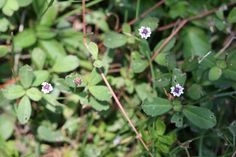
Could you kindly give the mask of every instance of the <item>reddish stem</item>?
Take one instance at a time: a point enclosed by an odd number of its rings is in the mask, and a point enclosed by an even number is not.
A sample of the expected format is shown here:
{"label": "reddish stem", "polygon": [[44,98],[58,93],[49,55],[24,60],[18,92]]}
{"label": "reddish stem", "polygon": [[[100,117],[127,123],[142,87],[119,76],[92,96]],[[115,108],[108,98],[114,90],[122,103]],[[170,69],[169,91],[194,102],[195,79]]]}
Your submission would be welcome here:
{"label": "reddish stem", "polygon": [[3,84],[0,85],[0,89],[3,88],[4,88],[9,85],[16,83],[19,79],[19,77],[18,77],[11,79],[7,81]]}
{"label": "reddish stem", "polygon": [[[204,12],[201,14],[189,17],[190,18],[184,19],[190,21],[199,19],[214,13],[220,9],[221,9],[221,7],[217,7],[217,8],[212,9]],[[178,23],[178,19],[177,21],[170,23],[164,26],[158,28],[157,31],[162,31],[173,27]],[[232,3],[227,4],[227,7],[229,7],[235,4],[234,2]]]}
{"label": "reddish stem", "polygon": [[[128,22],[129,25],[133,25],[135,23],[140,19],[144,18],[146,16],[150,13],[152,12],[157,8],[162,5],[165,1],[166,0],[162,0],[158,2],[154,5],[154,6],[145,11],[137,18],[135,18]],[[119,32],[123,29],[121,28],[119,28],[118,31]]]}
{"label": "reddish stem", "polygon": [[[120,110],[123,115],[128,122],[131,127],[135,133],[136,133],[137,137],[144,147],[149,153],[151,157],[152,157],[152,155],[150,151],[149,150],[149,149],[143,140],[141,134],[138,132],[130,118],[129,118],[127,113],[121,104],[118,98],[114,92],[107,79],[101,69],[99,69],[100,74],[102,78],[112,95]],[[82,12],[83,16],[82,14],[83,20],[83,32],[84,36],[83,34],[84,40],[83,38],[84,44],[87,48],[88,46],[87,47],[86,35],[86,29],[85,12],[85,0],[82,0]]]}
{"label": "reddish stem", "polygon": [[151,58],[151,61],[153,61],[159,53],[169,42],[181,29],[188,21],[189,20],[184,20],[182,21],[181,21],[179,25],[171,34],[167,39],[166,37],[166,39],[160,47],[156,50]]}

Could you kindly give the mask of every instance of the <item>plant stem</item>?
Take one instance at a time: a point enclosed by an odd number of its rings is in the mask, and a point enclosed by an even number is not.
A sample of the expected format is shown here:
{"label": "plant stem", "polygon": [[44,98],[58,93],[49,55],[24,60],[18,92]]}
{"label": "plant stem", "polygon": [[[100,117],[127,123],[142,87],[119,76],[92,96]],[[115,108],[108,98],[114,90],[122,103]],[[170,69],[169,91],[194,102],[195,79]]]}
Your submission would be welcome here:
{"label": "plant stem", "polygon": [[[141,134],[138,132],[133,123],[129,117],[127,113],[121,104],[118,98],[114,92],[107,79],[101,69],[99,69],[100,74],[102,78],[112,95],[120,110],[123,115],[128,122],[131,127],[135,133],[136,133],[137,137],[142,144],[146,150],[147,151],[148,151],[150,156],[153,157],[153,156],[149,150],[149,149],[143,140]],[[86,39],[86,29],[85,12],[85,0],[82,0],[82,10],[83,26],[83,42],[85,46],[85,47],[89,48],[88,47]]]}
{"label": "plant stem", "polygon": [[135,19],[136,18],[138,18],[140,9],[140,0],[137,0],[136,13]]}
{"label": "plant stem", "polygon": [[106,78],[104,74],[101,69],[99,69],[101,76],[105,83],[112,95],[120,110],[123,115],[128,122],[131,127],[135,133],[136,133],[137,137],[143,145],[146,150],[150,153],[150,157],[151,156],[153,155],[149,152],[149,149],[143,140],[141,134],[138,132],[133,123],[128,116],[127,112],[125,110],[121,104],[119,100],[113,90]]}
{"label": "plant stem", "polygon": [[167,38],[166,39],[163,43],[164,44],[160,44],[162,45],[156,50],[151,58],[151,61],[153,61],[159,53],[169,42],[181,29],[188,21],[189,20],[185,20],[181,21],[178,27],[173,31],[171,35]]}
{"label": "plant stem", "polygon": [[[75,14],[76,14],[81,11],[81,7],[80,6],[76,8],[77,9],[72,10],[67,13],[56,19],[56,22],[58,22],[62,19],[64,19]],[[93,0],[95,1],[88,2],[86,5],[86,7],[92,7],[92,6],[97,4],[105,0]]]}
{"label": "plant stem", "polygon": [[88,138],[89,130],[89,129],[93,123],[94,121],[92,117],[92,114],[91,114],[88,116],[89,120],[88,125],[86,130],[87,130],[85,133],[84,137],[83,138],[81,149],[81,153],[79,154],[82,154],[81,156],[85,155],[83,154],[85,149],[86,142]]}
{"label": "plant stem", "polygon": [[[196,20],[204,17],[214,13],[220,9],[221,9],[222,6],[215,8],[211,10],[206,11],[198,15],[192,16],[186,19],[189,21]],[[158,28],[157,31],[163,31],[165,30],[173,27],[177,25],[175,24],[177,24],[179,20],[178,19],[177,21],[170,23],[164,26]],[[225,6],[229,7],[234,5],[236,3],[234,2],[228,4]]]}
{"label": "plant stem", "polygon": [[[143,18],[153,11],[160,6],[166,1],[164,0],[160,0],[162,1],[157,2],[154,6],[145,11],[139,16],[135,18],[128,22],[129,25],[132,25],[138,21],[138,20]],[[118,29],[118,33],[119,32],[123,29],[119,28],[121,29]]]}

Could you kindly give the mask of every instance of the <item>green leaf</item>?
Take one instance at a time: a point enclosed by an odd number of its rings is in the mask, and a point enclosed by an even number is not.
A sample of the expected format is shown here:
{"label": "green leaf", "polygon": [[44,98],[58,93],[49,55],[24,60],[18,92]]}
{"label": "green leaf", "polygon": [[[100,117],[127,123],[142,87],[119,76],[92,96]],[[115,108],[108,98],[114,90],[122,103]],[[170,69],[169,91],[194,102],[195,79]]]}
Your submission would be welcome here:
{"label": "green leaf", "polygon": [[[10,24],[9,20],[6,18],[0,18],[0,32],[6,32],[7,31]],[[1,2],[0,1],[0,3],[1,3]]]}
{"label": "green leaf", "polygon": [[58,10],[58,6],[56,5],[52,5],[48,8],[47,9],[47,10],[45,8],[44,12],[45,10],[47,11],[43,13],[43,16],[41,18],[40,25],[49,26],[53,25],[57,16]]}
{"label": "green leaf", "polygon": [[48,1],[46,0],[33,0],[32,4],[33,6],[33,8],[38,18],[42,16],[43,12],[47,9],[48,5]]}
{"label": "green leaf", "polygon": [[36,36],[40,39],[50,39],[54,38],[57,34],[58,33],[49,27],[47,26],[38,25],[36,28]]}
{"label": "green leaf", "polygon": [[236,21],[236,7],[234,7],[230,12],[227,18],[227,21],[230,23],[235,23]]}
{"label": "green leaf", "polygon": [[0,3],[0,9],[3,7],[6,2],[6,0],[1,0]]}
{"label": "green leaf", "polygon": [[163,135],[158,137],[158,141],[159,141],[163,144],[168,145],[166,146],[171,146],[176,140],[177,139],[176,136],[176,132],[174,131],[171,132],[166,135]]}
{"label": "green leaf", "polygon": [[0,137],[1,137],[5,140],[6,140],[11,137],[12,134],[14,130],[14,118],[13,118],[6,114],[1,114],[0,117]]}
{"label": "green leaf", "polygon": [[214,81],[218,80],[221,76],[222,74],[222,70],[219,68],[215,66],[216,67],[212,67],[209,72],[208,77],[210,81]]}
{"label": "green leaf", "polygon": [[96,86],[92,86],[88,88],[91,94],[97,99],[101,101],[110,101],[110,100],[112,96],[110,92],[106,86],[98,85]]}
{"label": "green leaf", "polygon": [[30,66],[26,65],[25,65],[21,67],[19,71],[19,73],[20,81],[24,88],[29,88],[31,85],[33,81],[34,77],[33,70]]}
{"label": "green leaf", "polygon": [[64,141],[64,137],[62,133],[59,131],[55,131],[50,128],[51,127],[42,126],[42,125],[38,127],[37,132],[39,139],[44,140],[42,141],[53,142],[60,142]]}
{"label": "green leaf", "polygon": [[132,69],[134,73],[140,73],[144,71],[147,67],[148,66],[148,62],[144,57],[139,54],[139,52],[135,51],[131,53],[131,69]]}
{"label": "green leaf", "polygon": [[48,57],[52,62],[53,64],[55,60],[61,57],[65,57],[66,53],[63,47],[58,41],[54,40],[41,40],[39,43],[40,45],[46,53]]}
{"label": "green leaf", "polygon": [[176,86],[174,85],[179,84],[182,86],[185,84],[186,78],[186,73],[184,73],[179,69],[175,68],[173,69],[172,78],[172,86]]}
{"label": "green leaf", "polygon": [[25,93],[25,91],[23,87],[19,85],[11,85],[9,86],[5,89],[1,90],[3,91],[3,94],[7,99],[12,100],[22,97]]}
{"label": "green leaf", "polygon": [[31,46],[35,43],[37,39],[36,38],[35,32],[31,29],[25,29],[24,31],[20,32],[15,36],[14,37],[14,47],[16,50],[20,50],[24,48],[27,48]]}
{"label": "green leaf", "polygon": [[12,16],[14,12],[18,10],[19,9],[19,5],[17,1],[18,0],[6,0],[6,2],[3,7],[2,10],[3,13],[8,16]]}
{"label": "green leaf", "polygon": [[43,94],[43,98],[50,104],[54,106],[64,106],[62,104],[57,101],[56,97],[50,94]]}
{"label": "green leaf", "polygon": [[61,73],[68,72],[76,69],[79,65],[79,59],[75,56],[69,55],[67,56],[62,58],[58,58],[55,63],[52,69],[54,72]]}
{"label": "green leaf", "polygon": [[93,86],[99,83],[99,81],[100,83],[102,79],[100,74],[98,72],[96,68],[94,68],[91,73],[85,76],[84,79],[87,83],[89,86]]}
{"label": "green leaf", "polygon": [[198,127],[204,129],[208,129],[214,127],[216,124],[216,118],[213,112],[206,108],[194,106],[188,105],[183,109],[183,113],[186,118],[192,123]]}
{"label": "green leaf", "polygon": [[225,77],[228,79],[236,81],[236,70],[227,69],[223,71],[224,78]]}
{"label": "green leaf", "polygon": [[229,52],[229,56],[228,56],[226,61],[227,65],[227,69],[224,69],[223,72],[224,77],[229,78],[227,79],[234,80],[235,82],[236,78],[236,52],[233,48],[232,52]]}
{"label": "green leaf", "polygon": [[45,70],[37,70],[39,71],[34,71],[34,74],[35,78],[32,84],[32,86],[38,86],[42,84],[44,82],[49,78],[49,72]]}
{"label": "green leaf", "polygon": [[156,131],[157,135],[164,135],[164,134],[166,130],[166,126],[164,122],[159,119],[157,119],[156,123],[156,127],[157,133]]}
{"label": "green leaf", "polygon": [[33,87],[29,89],[26,91],[27,96],[32,100],[35,101],[39,101],[42,97],[42,93],[36,88]]}
{"label": "green leaf", "polygon": [[162,89],[167,87],[170,86],[171,82],[172,78],[171,80],[172,75],[169,73],[164,73],[158,72],[156,76],[156,83],[159,88]]}
{"label": "green leaf", "polygon": [[187,14],[188,16],[188,9],[187,11],[188,7],[188,2],[184,1],[180,1],[174,5],[172,5],[170,10],[169,13],[170,17],[174,18],[179,17],[177,16],[184,18]]}
{"label": "green leaf", "polygon": [[3,57],[9,52],[9,48],[8,47],[4,45],[0,45],[0,58]]}
{"label": "green leaf", "polygon": [[113,32],[112,31],[107,33],[106,33],[104,37],[104,45],[109,48],[117,48],[122,46],[126,44],[127,40],[127,37],[126,36],[119,33]]}
{"label": "green leaf", "polygon": [[109,30],[109,26],[106,18],[107,16],[105,12],[106,11],[100,10],[94,10],[94,11],[86,15],[86,21],[88,24],[92,24],[97,26],[99,28],[104,32],[108,32]]}
{"label": "green leaf", "polygon": [[159,64],[160,65],[165,66],[171,69],[175,68],[176,66],[176,58],[174,54],[166,53],[160,53],[160,55],[159,53],[155,59],[155,62]]}
{"label": "green leaf", "polygon": [[97,60],[93,63],[94,67],[99,68],[103,67],[103,64],[101,60]]}
{"label": "green leaf", "polygon": [[184,30],[182,34],[183,42],[183,49],[184,57],[186,58],[190,57],[195,56],[203,57],[205,55],[209,52],[211,48],[210,41],[206,35],[204,31],[196,27],[189,27],[185,29]]}
{"label": "green leaf", "polygon": [[156,95],[155,91],[152,90],[152,88],[149,84],[145,83],[140,83],[142,84],[137,84],[135,85],[135,89],[139,98],[143,101],[146,99],[151,100],[155,97],[156,97]]}
{"label": "green leaf", "polygon": [[95,99],[91,97],[89,102],[89,106],[90,104],[95,110],[99,111],[108,110],[109,108],[109,104],[107,102],[103,101],[98,101]]}
{"label": "green leaf", "polygon": [[33,0],[17,0],[18,3],[20,7],[23,7],[27,6],[32,3]]}
{"label": "green leaf", "polygon": [[126,32],[126,34],[130,34],[131,32],[131,27],[128,23],[124,23],[123,25],[122,23],[122,31],[125,35]]}
{"label": "green leaf", "polygon": [[144,112],[148,115],[153,117],[161,115],[171,110],[172,108],[172,106],[169,100],[158,97],[155,98],[151,101],[145,100],[142,105],[142,108]]}
{"label": "green leaf", "polygon": [[203,95],[203,91],[201,86],[197,84],[192,84],[187,90],[188,95],[191,99],[196,100],[198,100]]}
{"label": "green leaf", "polygon": [[178,128],[183,126],[183,115],[179,113],[174,113],[176,114],[172,115],[171,119],[171,123],[174,123],[177,128],[178,126]]}
{"label": "green leaf", "polygon": [[44,51],[40,48],[34,48],[32,52],[32,61],[35,65],[37,68],[38,69],[43,69],[44,64],[46,59],[46,55]]}
{"label": "green leaf", "polygon": [[144,18],[140,23],[139,26],[142,27],[140,26],[150,27],[151,31],[153,31],[158,27],[159,19],[155,17],[148,17]]}
{"label": "green leaf", "polygon": [[96,60],[97,60],[98,56],[98,47],[96,43],[92,42],[91,41],[88,45],[88,50],[92,56],[93,59]]}
{"label": "green leaf", "polygon": [[18,105],[16,110],[17,116],[18,119],[21,124],[26,124],[28,121],[31,115],[32,107],[31,109],[31,104],[29,98],[26,96],[24,96],[20,101]]}

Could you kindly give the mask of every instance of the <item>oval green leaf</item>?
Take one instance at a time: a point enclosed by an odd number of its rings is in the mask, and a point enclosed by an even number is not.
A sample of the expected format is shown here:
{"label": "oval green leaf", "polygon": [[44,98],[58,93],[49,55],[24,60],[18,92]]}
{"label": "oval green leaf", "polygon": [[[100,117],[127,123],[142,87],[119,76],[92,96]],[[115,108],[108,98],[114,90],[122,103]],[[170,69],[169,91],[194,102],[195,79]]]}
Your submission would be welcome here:
{"label": "oval green leaf", "polygon": [[104,41],[104,45],[109,48],[115,48],[120,47],[126,44],[127,40],[127,37],[126,36],[119,33],[113,32],[109,32],[105,34]]}
{"label": "oval green leaf", "polygon": [[54,65],[52,69],[54,72],[61,73],[67,72],[71,71],[75,69],[79,66],[79,59],[75,56],[70,55],[62,58],[61,57],[57,59],[55,64]]}
{"label": "oval green leaf", "polygon": [[215,66],[216,67],[212,67],[209,72],[209,75],[208,76],[210,81],[214,81],[218,80],[221,76],[222,74],[222,70],[219,68]]}
{"label": "oval green leaf", "polygon": [[24,96],[20,101],[18,105],[16,110],[17,116],[18,119],[21,124],[26,124],[28,121],[31,115],[32,107],[31,109],[31,104],[29,98],[26,96]]}
{"label": "oval green leaf", "polygon": [[96,60],[97,60],[98,56],[98,47],[96,43],[92,42],[91,41],[88,45],[88,50],[92,56],[93,59]]}
{"label": "oval green leaf", "polygon": [[214,127],[216,124],[216,118],[213,112],[206,108],[194,106],[188,105],[183,109],[183,113],[186,118],[193,124],[198,127],[204,129],[208,129]]}
{"label": "oval green leaf", "polygon": [[42,98],[42,94],[38,89],[33,87],[33,88],[28,89],[26,92],[27,96],[32,100],[34,101],[38,101]]}
{"label": "oval green leaf", "polygon": [[23,87],[19,85],[10,85],[12,86],[8,86],[7,88],[2,90],[3,92],[3,94],[7,99],[12,100],[22,97],[25,93],[25,91]]}
{"label": "oval green leaf", "polygon": [[96,98],[101,101],[110,101],[112,95],[111,94],[106,86],[103,86],[99,85],[97,86],[93,86],[89,87],[89,90],[92,95]]}
{"label": "oval green leaf", "polygon": [[171,110],[172,108],[171,102],[169,100],[158,97],[156,99],[155,97],[152,101],[148,101],[147,99],[143,102],[142,107],[143,111],[148,115],[153,117],[161,115]]}

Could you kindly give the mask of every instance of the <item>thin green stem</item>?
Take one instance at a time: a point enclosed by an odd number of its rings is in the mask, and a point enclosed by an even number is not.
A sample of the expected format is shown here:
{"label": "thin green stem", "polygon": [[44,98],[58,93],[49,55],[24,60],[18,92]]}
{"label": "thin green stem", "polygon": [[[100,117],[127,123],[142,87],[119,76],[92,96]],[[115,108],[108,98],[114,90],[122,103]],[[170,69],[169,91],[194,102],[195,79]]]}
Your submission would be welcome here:
{"label": "thin green stem", "polygon": [[80,155],[83,156],[84,154],[83,155],[84,152],[86,143],[88,138],[89,130],[89,129],[92,125],[94,121],[93,116],[92,118],[92,114],[89,114],[88,119],[89,117],[88,123],[87,130],[86,128],[85,135],[84,134],[83,139],[82,144],[80,150],[81,148],[81,152]]}
{"label": "thin green stem", "polygon": [[135,18],[138,18],[139,17],[140,7],[140,0],[137,0],[136,10],[136,14]]}
{"label": "thin green stem", "polygon": [[203,139],[204,135],[202,135],[199,140],[198,156],[201,157],[202,157],[203,153],[202,151],[203,145]]}
{"label": "thin green stem", "polygon": [[[56,19],[56,22],[58,22],[62,19],[64,19],[75,14],[76,14],[82,10],[82,8],[83,7],[79,6],[77,8],[68,12],[60,17]],[[92,1],[86,4],[87,9],[89,7],[91,7],[103,1],[104,0],[95,0],[93,1]]]}
{"label": "thin green stem", "polygon": [[236,94],[236,91],[231,91],[233,92],[229,92],[217,94],[214,95],[215,99],[217,97],[230,96]]}
{"label": "thin green stem", "polygon": [[127,22],[128,20],[128,9],[125,9],[124,17],[124,21]]}
{"label": "thin green stem", "polygon": [[155,89],[156,87],[156,82],[155,84],[156,77],[155,79],[155,74],[152,62],[151,57],[149,53],[150,52],[145,51],[146,55],[146,56],[148,59],[148,60],[150,67],[152,79],[153,88]]}

